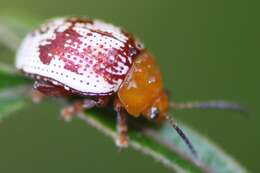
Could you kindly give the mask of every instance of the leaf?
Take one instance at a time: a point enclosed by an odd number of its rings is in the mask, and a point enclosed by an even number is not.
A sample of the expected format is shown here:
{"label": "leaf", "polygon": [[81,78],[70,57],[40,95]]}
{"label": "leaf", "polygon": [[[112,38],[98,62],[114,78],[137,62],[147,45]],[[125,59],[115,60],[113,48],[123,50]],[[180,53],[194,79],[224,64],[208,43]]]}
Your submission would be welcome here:
{"label": "leaf", "polygon": [[[168,123],[166,123],[161,126],[157,126],[142,119],[136,119],[129,117],[130,121],[129,135],[130,139],[130,147],[152,157],[166,166],[176,172],[189,172],[193,173],[202,172],[237,173],[243,173],[248,171],[238,164],[233,158],[229,156],[221,149],[214,144],[208,139],[183,123],[179,124],[186,133],[187,133],[199,154],[199,159],[193,159],[186,147]],[[19,109],[27,105],[26,96],[26,85],[32,82],[18,75],[16,75],[14,69],[3,64],[0,73],[0,120],[5,117],[10,113]],[[18,17],[2,16],[0,19],[0,42],[15,51],[20,42],[23,35],[35,25],[32,19],[29,18],[25,20]],[[84,113],[78,114],[78,118],[99,130],[104,134],[114,139],[116,138],[115,112],[110,109],[93,109]]]}
{"label": "leaf", "polygon": [[[159,161],[169,168],[177,172],[208,172],[231,173],[244,173],[248,171],[241,166],[232,158],[225,153],[208,139],[189,127],[183,123],[179,123],[182,128],[188,135],[197,151],[198,151],[200,160],[195,160],[190,157],[189,151],[176,133],[175,133],[170,125],[166,123],[159,127],[148,125],[144,122],[140,123],[138,119],[132,119],[131,117],[129,129],[130,145],[133,148],[142,152],[147,155],[152,156],[154,159]],[[108,110],[104,111],[99,109],[87,111],[87,113],[78,115],[79,118],[88,124],[96,128],[108,136],[115,140],[116,138],[116,120],[112,117],[116,117],[114,113]]]}
{"label": "leaf", "polygon": [[24,87],[18,87],[16,88],[8,89],[1,92],[0,93],[0,122],[6,117],[12,113],[17,111],[25,107],[28,103],[26,100],[25,96],[22,94],[25,92],[26,88]]}
{"label": "leaf", "polygon": [[0,91],[4,89],[11,88],[9,87],[24,85],[28,85],[28,83],[32,83],[32,81],[27,78],[24,77],[20,75],[15,74],[16,71],[11,67],[7,66],[9,65],[1,64],[0,62]]}
{"label": "leaf", "polygon": [[[150,125],[146,126],[146,123],[142,124],[137,122],[138,120],[131,119],[129,122],[129,146],[145,154],[150,156],[159,161],[169,168],[175,172],[212,172],[205,164],[198,160],[194,160],[186,155],[182,151],[178,149],[173,145],[172,140],[170,143],[166,144],[167,143],[164,139],[160,137],[160,132],[154,129]],[[79,118],[84,121],[88,124],[96,128],[114,140],[117,138],[116,127],[115,121],[116,123],[115,114],[110,110],[105,110],[95,109],[91,110],[84,114],[78,114]],[[174,134],[172,130],[171,134]]]}
{"label": "leaf", "polygon": [[2,121],[1,120],[17,110],[21,109],[27,105],[28,105],[28,100],[26,100],[25,92],[28,91],[28,85],[32,83],[31,81],[23,77],[16,74],[15,73],[14,69],[8,66],[9,65],[1,64],[0,62],[0,122]]}

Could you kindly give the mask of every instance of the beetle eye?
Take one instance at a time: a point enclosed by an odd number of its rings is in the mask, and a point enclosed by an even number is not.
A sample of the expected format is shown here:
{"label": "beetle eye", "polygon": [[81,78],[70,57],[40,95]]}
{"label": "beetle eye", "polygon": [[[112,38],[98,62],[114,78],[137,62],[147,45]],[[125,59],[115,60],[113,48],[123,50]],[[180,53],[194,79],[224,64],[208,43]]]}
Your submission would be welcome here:
{"label": "beetle eye", "polygon": [[155,107],[152,107],[150,113],[150,118],[153,120],[157,119],[157,117],[159,117],[160,112],[159,108]]}

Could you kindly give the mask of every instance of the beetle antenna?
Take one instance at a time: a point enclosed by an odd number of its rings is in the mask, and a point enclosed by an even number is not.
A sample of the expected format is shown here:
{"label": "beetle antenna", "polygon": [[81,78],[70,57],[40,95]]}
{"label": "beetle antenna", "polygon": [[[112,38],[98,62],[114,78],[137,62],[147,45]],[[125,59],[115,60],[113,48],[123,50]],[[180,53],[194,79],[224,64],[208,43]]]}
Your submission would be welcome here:
{"label": "beetle antenna", "polygon": [[241,105],[237,103],[225,101],[204,101],[200,102],[194,102],[178,103],[174,102],[170,103],[170,107],[177,110],[200,109],[210,109],[223,110],[227,110],[239,112],[245,114],[247,114],[247,109]]}
{"label": "beetle antenna", "polygon": [[177,124],[177,123],[174,118],[173,118],[169,115],[167,115],[167,119],[170,123],[174,129],[175,129],[178,134],[188,147],[195,158],[198,158],[197,152],[196,151],[192,144],[185,133],[183,131]]}

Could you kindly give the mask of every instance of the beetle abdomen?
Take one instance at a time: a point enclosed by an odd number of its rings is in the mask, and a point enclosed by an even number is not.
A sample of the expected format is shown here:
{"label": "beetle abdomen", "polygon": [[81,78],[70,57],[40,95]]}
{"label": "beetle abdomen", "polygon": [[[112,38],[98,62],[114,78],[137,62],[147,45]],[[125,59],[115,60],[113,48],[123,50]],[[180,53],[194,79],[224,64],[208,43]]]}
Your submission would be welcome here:
{"label": "beetle abdomen", "polygon": [[23,42],[18,52],[16,64],[17,68],[27,73],[41,76],[49,79],[54,80],[63,85],[86,95],[108,95],[116,92],[121,84],[132,65],[134,59],[140,52],[143,48],[141,44],[134,39],[130,34],[124,32],[119,28],[109,24],[96,20],[73,18],[57,18],[59,19],[54,19],[43,25],[37,30],[29,34]]}

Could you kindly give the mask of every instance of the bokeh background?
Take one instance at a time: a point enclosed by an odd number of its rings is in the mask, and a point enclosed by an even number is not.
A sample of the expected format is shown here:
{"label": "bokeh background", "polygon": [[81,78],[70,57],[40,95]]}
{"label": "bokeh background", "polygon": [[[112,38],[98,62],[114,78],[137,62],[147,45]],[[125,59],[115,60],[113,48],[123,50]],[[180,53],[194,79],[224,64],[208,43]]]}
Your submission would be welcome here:
{"label": "bokeh background", "polygon": [[[157,56],[157,60],[161,67],[166,87],[172,92],[172,99],[177,101],[194,100],[224,99],[237,101],[249,106],[251,115],[248,119],[235,113],[214,111],[183,111],[173,113],[177,119],[184,121],[208,136],[254,173],[260,171],[259,156],[260,136],[259,132],[260,126],[259,90],[260,86],[259,71],[260,59],[259,46],[259,5],[258,1],[232,0],[221,0],[215,1],[199,0],[195,1],[189,0],[162,0],[158,1],[152,0],[70,0],[66,1],[56,0],[46,0],[42,1],[30,0],[0,0],[0,11],[11,14],[17,12],[45,20],[44,19],[55,16],[74,15],[80,15],[99,18],[124,27],[134,33],[144,41],[149,49]],[[1,172],[11,173],[16,172],[36,173],[57,172],[67,173],[76,172],[136,172],[164,173],[171,172],[152,159],[131,149],[119,153],[115,147],[113,142],[94,129],[77,120],[70,123],[64,123],[58,119],[60,106],[52,100],[16,113],[0,125],[0,162]]]}

